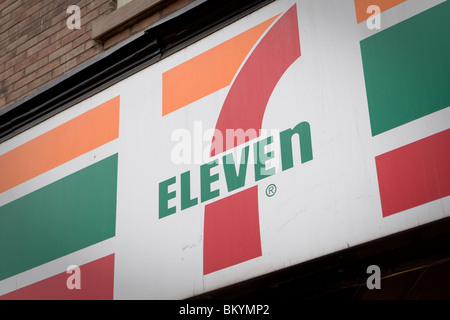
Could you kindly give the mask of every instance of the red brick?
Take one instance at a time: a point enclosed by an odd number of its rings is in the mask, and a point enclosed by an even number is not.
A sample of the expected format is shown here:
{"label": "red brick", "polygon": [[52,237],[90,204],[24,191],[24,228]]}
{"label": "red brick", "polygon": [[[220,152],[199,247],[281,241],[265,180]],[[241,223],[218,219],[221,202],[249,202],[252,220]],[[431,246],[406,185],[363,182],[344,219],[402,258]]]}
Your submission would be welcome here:
{"label": "red brick", "polygon": [[16,101],[30,93],[27,87],[25,86],[17,90],[16,90],[7,95],[6,103],[7,105],[12,103]]}
{"label": "red brick", "polygon": [[49,46],[50,42],[48,38],[38,42],[37,44],[33,46],[29,49],[27,51],[27,56],[31,56],[36,54],[42,50],[46,47]]}
{"label": "red brick", "polygon": [[81,64],[93,57],[101,51],[95,47],[93,47],[86,51],[81,54],[82,55],[77,56],[76,60],[78,64]]}
{"label": "red brick", "polygon": [[31,82],[28,86],[28,90],[31,92],[36,89],[47,83],[52,80],[52,74],[53,73],[49,72],[45,74]]}
{"label": "red brick", "polygon": [[72,49],[60,57],[60,63],[63,64],[79,55],[84,52],[84,46],[79,46],[77,47]]}
{"label": "red brick", "polygon": [[0,94],[0,110],[1,110],[5,108],[6,108],[6,96],[4,94]]}
{"label": "red brick", "polygon": [[97,43],[93,40],[91,40],[91,35],[89,32],[85,32],[80,36],[73,40],[73,47],[77,47],[86,43],[90,42]]}
{"label": "red brick", "polygon": [[166,16],[182,8],[188,4],[189,4],[189,0],[179,0],[168,6],[162,10],[162,15],[165,16]]}
{"label": "red brick", "polygon": [[62,45],[64,45],[72,41],[74,49],[78,45],[75,45],[74,40],[81,37],[86,34],[85,29],[85,27],[82,27],[82,28],[78,30],[74,30],[60,39],[61,46]]}
{"label": "red brick", "polygon": [[29,17],[25,19],[21,20],[18,20],[14,19],[14,15],[12,15],[12,19],[10,20],[14,21],[14,23],[8,30],[8,36],[11,37],[18,32],[21,36],[33,29],[33,23],[37,23],[39,21],[34,21]]}
{"label": "red brick", "polygon": [[13,74],[7,78],[3,81],[5,86],[9,86],[13,84],[15,82],[19,80],[24,77],[25,72],[24,69],[18,72],[14,72],[14,74]]}
{"label": "red brick", "polygon": [[61,46],[59,42],[56,42],[49,45],[36,53],[38,59],[40,59],[46,56],[48,56],[52,53],[61,48]]}
{"label": "red brick", "polygon": [[38,69],[36,73],[36,77],[39,77],[55,69],[60,66],[60,61],[57,59],[53,61],[49,63],[48,63],[44,66],[42,68]]}
{"label": "red brick", "polygon": [[0,12],[4,12],[2,11],[11,5],[18,0],[2,0],[4,1],[0,2]]}
{"label": "red brick", "polygon": [[[16,53],[14,51],[10,51],[10,52],[3,54],[5,55],[0,55],[0,65],[4,66],[4,69],[8,69],[12,66],[11,61],[16,57],[17,57]],[[26,57],[26,52],[25,55]]]}
{"label": "red brick", "polygon": [[66,12],[68,5],[64,7],[61,7],[63,6],[57,8],[51,12],[51,24],[54,25],[59,24],[63,22],[66,27],[67,25],[67,20],[70,16],[71,15]]}
{"label": "red brick", "polygon": [[98,7],[99,9],[99,13],[100,15],[104,15],[113,12],[117,7],[117,2],[113,1],[105,1],[102,5]]}
{"label": "red brick", "polygon": [[13,67],[7,70],[2,71],[0,74],[0,82],[4,80],[13,76],[14,74],[14,69]]}
{"label": "red brick", "polygon": [[21,78],[17,81],[13,83],[13,91],[15,91],[27,85],[35,79],[36,79],[36,77],[35,73],[32,73]]}
{"label": "red brick", "polygon": [[15,63],[14,69],[16,72],[25,68],[36,62],[38,60],[36,55],[32,56],[31,56],[21,61],[16,64]]}
{"label": "red brick", "polygon": [[72,50],[72,43],[68,43],[68,44],[62,47],[49,55],[49,62],[53,61],[54,59],[58,58],[63,55]]}
{"label": "red brick", "polygon": [[48,57],[45,57],[25,68],[25,73],[26,75],[31,73],[44,66],[48,64]]}
{"label": "red brick", "polygon": [[23,52],[19,54],[14,54],[14,52],[10,52],[13,54],[13,57],[5,62],[6,69],[8,69],[11,67],[15,67],[15,66],[26,58],[26,52]]}
{"label": "red brick", "polygon": [[11,13],[4,15],[0,15],[0,26],[1,26],[3,27],[0,27],[1,32],[2,32],[7,29],[4,29],[3,25],[4,25],[12,19],[12,14]]}
{"label": "red brick", "polygon": [[81,17],[81,25],[86,24],[90,22],[99,16],[99,10],[97,9],[95,10],[94,10]]}
{"label": "red brick", "polygon": [[[191,0],[167,1],[168,5],[164,10],[144,19],[121,31],[103,43],[98,43],[91,38],[92,27],[93,23],[97,18],[115,10],[116,4],[115,0],[77,0],[70,2],[62,0],[31,1],[25,0],[0,0],[0,109],[6,105],[14,102],[52,80],[59,77],[96,56],[102,51],[126,39],[131,35],[141,31],[160,19],[163,14],[167,15],[187,5]],[[81,30],[70,30],[65,24],[70,15],[65,11],[70,3],[81,7]]]}
{"label": "red brick", "polygon": [[84,46],[84,50],[86,51],[92,48],[95,48],[98,53],[100,51],[102,46],[100,44],[93,40],[89,40],[79,45]]}
{"label": "red brick", "polygon": [[21,36],[23,37],[18,38],[14,41],[10,43],[10,44],[6,46],[6,52],[9,52],[15,49],[19,46],[26,42],[28,38],[27,36]]}
{"label": "red brick", "polygon": [[38,34],[38,37],[39,41],[43,41],[42,40],[52,36],[53,35],[60,31],[65,31],[66,28],[67,30],[65,23],[61,22],[54,25],[50,26],[50,23],[48,21],[49,27],[45,28],[47,29]]}
{"label": "red brick", "polygon": [[4,8],[1,13],[3,15],[5,15],[18,9],[19,9],[22,4],[22,1],[13,1],[10,5]]}
{"label": "red brick", "polygon": [[[36,2],[31,2],[35,4],[34,5],[22,12],[20,16],[20,19],[26,19],[26,18],[31,16],[35,13],[42,9],[43,1],[38,1]],[[32,1],[28,1],[26,2],[30,2]]]}
{"label": "red brick", "polygon": [[26,50],[27,50],[38,43],[38,37],[35,37],[29,40],[28,40],[18,47],[17,48],[16,50],[17,54],[18,54]]}
{"label": "red brick", "polygon": [[56,78],[66,73],[71,70],[78,65],[76,59],[73,59],[69,61],[53,70],[53,77]]}

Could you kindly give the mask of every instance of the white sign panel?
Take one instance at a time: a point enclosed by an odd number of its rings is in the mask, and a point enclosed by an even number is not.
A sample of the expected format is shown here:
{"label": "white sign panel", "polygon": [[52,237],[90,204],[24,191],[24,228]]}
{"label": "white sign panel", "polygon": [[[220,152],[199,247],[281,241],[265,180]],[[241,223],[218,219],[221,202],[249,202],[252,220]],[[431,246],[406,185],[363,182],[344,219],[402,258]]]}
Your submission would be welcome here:
{"label": "white sign panel", "polygon": [[[109,88],[0,145],[0,163],[3,167],[0,200],[0,223],[5,240],[0,249],[2,253],[0,291],[6,297],[27,297],[27,288],[42,286],[46,292],[72,298],[83,291],[93,297],[121,299],[179,299],[194,296],[449,216],[450,212],[449,132],[450,118],[448,83],[448,55],[448,37],[438,37],[450,4],[440,1],[392,1],[392,7],[377,7],[374,15],[349,0],[276,1]],[[76,267],[72,276],[67,266]]]}

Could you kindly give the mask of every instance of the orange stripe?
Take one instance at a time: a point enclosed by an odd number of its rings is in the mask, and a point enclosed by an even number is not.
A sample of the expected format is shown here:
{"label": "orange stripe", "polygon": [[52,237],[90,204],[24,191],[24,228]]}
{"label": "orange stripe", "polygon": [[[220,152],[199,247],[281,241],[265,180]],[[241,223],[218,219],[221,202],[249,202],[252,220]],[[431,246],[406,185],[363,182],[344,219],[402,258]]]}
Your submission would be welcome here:
{"label": "orange stripe", "polygon": [[380,11],[383,12],[402,3],[406,1],[407,0],[355,0],[355,6],[356,10],[357,22],[358,24],[368,19],[372,14],[373,13],[367,13],[367,11],[368,7],[372,5],[376,5],[380,7]]}
{"label": "orange stripe", "polygon": [[55,128],[20,146],[0,156],[0,192],[3,192],[37,176],[117,138],[119,134],[119,110],[120,98],[119,96]]}
{"label": "orange stripe", "polygon": [[223,43],[170,70],[166,71],[163,75],[163,100],[162,115],[164,116],[189,104],[229,85],[243,61],[257,41],[264,32],[278,16],[274,17]]}

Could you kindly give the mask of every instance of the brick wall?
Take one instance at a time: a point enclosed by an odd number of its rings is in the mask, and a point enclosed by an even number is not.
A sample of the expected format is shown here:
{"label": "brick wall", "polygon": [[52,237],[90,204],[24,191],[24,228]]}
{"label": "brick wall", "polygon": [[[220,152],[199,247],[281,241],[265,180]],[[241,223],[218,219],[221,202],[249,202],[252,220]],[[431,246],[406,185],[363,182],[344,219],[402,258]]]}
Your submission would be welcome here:
{"label": "brick wall", "polygon": [[[93,22],[100,17],[116,10],[117,0],[0,0],[0,110],[10,105],[41,87],[45,84],[61,76],[105,50],[124,40],[130,36],[146,28],[158,20],[194,1],[195,0],[168,0],[162,9],[146,17],[107,39],[102,42],[94,41],[91,36]],[[81,30],[67,28],[67,19],[71,16],[66,11],[69,5],[78,5],[81,10]]]}
{"label": "brick wall", "polygon": [[123,30],[111,37],[104,41],[104,49],[107,49],[112,46],[145,29],[157,21],[182,8],[190,3],[194,2],[196,0],[165,0],[165,6],[153,14],[146,17]]}

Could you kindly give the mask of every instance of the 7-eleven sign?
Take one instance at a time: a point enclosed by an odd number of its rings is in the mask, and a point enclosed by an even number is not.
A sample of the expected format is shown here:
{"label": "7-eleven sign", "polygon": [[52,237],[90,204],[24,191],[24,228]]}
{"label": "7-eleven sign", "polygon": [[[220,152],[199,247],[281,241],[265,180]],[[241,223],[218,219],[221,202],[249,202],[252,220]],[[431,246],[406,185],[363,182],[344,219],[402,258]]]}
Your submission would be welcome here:
{"label": "7-eleven sign", "polygon": [[[372,135],[377,140],[395,134],[394,130],[402,130],[402,127],[414,123],[426,125],[426,117],[438,112],[442,114],[450,105],[450,43],[448,35],[448,15],[450,11],[450,5],[447,0],[440,4],[369,37],[360,41]],[[388,150],[376,156],[376,163],[383,218],[430,202],[450,195],[450,128],[442,131],[438,130],[427,136],[421,136],[414,141],[393,150]],[[357,5],[358,23],[364,21],[363,6],[368,1],[354,1]],[[388,9],[406,1],[378,1]]]}
{"label": "7-eleven sign", "polygon": [[[250,140],[259,136],[266,107],[271,94],[281,77],[290,65],[301,56],[296,4],[284,13],[272,18],[168,71],[163,74],[163,100],[162,115],[165,116],[193,102],[226,86],[231,86],[218,118],[211,146],[211,159]],[[233,194],[205,206],[204,231],[203,272],[207,274],[258,257],[262,255],[259,222],[258,186],[256,185]],[[176,213],[176,207],[167,208],[167,201],[177,195],[173,192],[169,192],[170,185],[176,182],[175,177],[160,184],[160,218]],[[233,183],[243,186],[238,180],[244,178],[248,156],[248,149],[243,149],[239,172],[233,171],[233,179],[227,180],[228,190]],[[255,135],[239,141],[224,138],[227,130],[254,131]],[[201,201],[209,200],[218,195],[218,190],[212,191],[208,187],[206,192],[202,187]],[[182,192],[181,196],[189,206],[197,204],[199,200]],[[202,185],[210,183],[219,177],[207,174],[201,175]],[[214,162],[202,166],[201,173],[207,171],[218,163]],[[189,185],[190,176],[184,174],[181,178],[181,184]],[[309,135],[309,127],[304,123],[302,131]],[[274,173],[264,171],[257,180]],[[270,154],[259,152],[269,158]],[[257,144],[256,150],[264,145]],[[256,155],[257,162],[262,160]],[[273,142],[268,138],[267,144]],[[310,138],[305,140],[310,143]]]}

